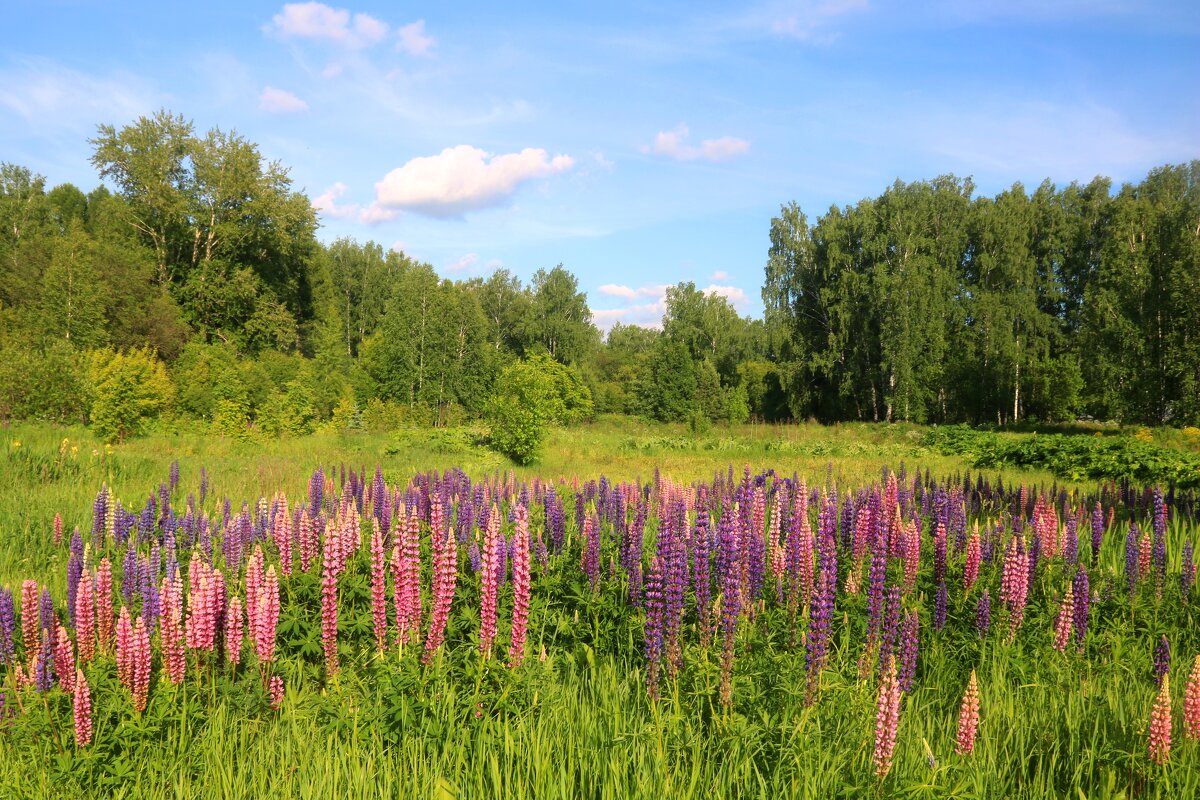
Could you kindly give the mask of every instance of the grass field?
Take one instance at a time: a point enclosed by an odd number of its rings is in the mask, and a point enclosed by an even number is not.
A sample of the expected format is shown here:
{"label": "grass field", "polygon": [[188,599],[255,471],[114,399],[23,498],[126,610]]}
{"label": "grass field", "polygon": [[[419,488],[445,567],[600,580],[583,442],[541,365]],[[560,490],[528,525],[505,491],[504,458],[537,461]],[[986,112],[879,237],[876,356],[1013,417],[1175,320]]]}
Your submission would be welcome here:
{"label": "grass field", "polygon": [[[585,570],[591,540],[576,525],[572,480],[652,484],[656,470],[680,487],[702,480],[729,505],[732,488],[713,478],[772,469],[780,479],[795,473],[811,487],[884,491],[884,468],[961,482],[966,463],[921,447],[922,429],[905,426],[748,426],[691,437],[684,429],[609,419],[554,433],[538,466],[513,470],[466,432],[326,433],[295,440],[249,443],[197,435],[158,435],[106,449],[82,430],[15,424],[0,433],[0,584],[19,596],[22,580],[47,586],[63,621],[71,530],[78,526],[89,541],[86,564],[110,555],[119,581],[128,549],[108,534],[92,539],[92,503],[104,483],[129,511],[138,512],[178,460],[181,478],[170,504],[181,513],[207,473],[207,499],[197,506],[222,530],[222,499],[231,498],[232,516],[283,490],[295,505],[306,501],[313,470],[380,468],[389,488],[402,492],[420,472],[461,469],[507,508],[517,504],[519,484],[531,486],[531,532],[541,538],[548,530],[537,488],[555,482],[564,501],[566,541],[533,565],[526,657],[516,669],[479,653],[482,587],[468,543],[457,546],[458,577],[444,645],[423,665],[419,644],[376,651],[373,634],[369,500],[362,513],[364,538],[337,579],[337,673],[330,671],[322,631],[321,565],[282,579],[277,657],[263,665],[247,650],[237,669],[213,654],[189,652],[183,683],[168,681],[157,633],[147,711],[135,712],[111,654],[98,655],[84,669],[95,714],[91,744],[73,743],[72,698],[61,689],[18,688],[13,665],[4,668],[5,714],[0,722],[0,797],[1089,797],[1200,797],[1200,742],[1185,739],[1181,723],[1185,685],[1200,644],[1195,594],[1179,591],[1185,544],[1199,533],[1195,523],[1175,516],[1164,531],[1162,586],[1147,572],[1127,591],[1125,533],[1131,513],[1145,530],[1153,525],[1143,511],[1119,508],[1094,562],[1083,525],[1078,556],[1092,577],[1089,625],[1082,650],[1053,648],[1060,599],[1075,572],[1064,555],[1042,559],[1032,579],[1022,625],[1010,644],[999,597],[1004,547],[983,562],[975,588],[962,589],[966,555],[950,542],[946,626],[936,631],[938,579],[930,512],[910,496],[902,514],[924,520],[919,568],[897,611],[919,615],[920,640],[914,685],[902,698],[894,764],[882,779],[874,762],[878,669],[860,669],[869,629],[868,573],[851,546],[838,545],[838,587],[817,698],[810,697],[806,649],[811,622],[808,598],[789,609],[769,582],[731,638],[731,703],[722,703],[722,643],[703,643],[695,587],[689,587],[679,635],[679,666],[663,675],[653,700],[647,685],[646,609],[631,600],[623,539],[599,511],[595,577]],[[1148,722],[1156,691],[1152,668],[1155,644],[1165,635],[1170,643],[1175,747],[1161,767],[1147,755]],[[955,754],[959,704],[972,668],[979,675],[982,721],[973,755]],[[650,576],[670,483],[652,488],[639,575]],[[1011,471],[985,473],[990,485],[1052,487],[1052,474]],[[1096,485],[1059,483],[1055,505],[1090,510]],[[981,518],[985,532],[1013,506],[1005,496],[966,510],[967,529]],[[515,579],[507,577],[499,591],[499,652],[508,645]],[[429,515],[421,530],[421,589],[427,629],[431,603]],[[222,544],[213,564],[224,564],[230,594],[245,596],[244,580]],[[976,630],[976,604],[984,586],[992,596],[992,627],[982,638]],[[268,671],[282,678],[287,691],[278,710],[272,709],[263,678]],[[904,558],[883,557],[888,585],[903,583]],[[136,553],[166,541],[160,525]],[[53,544],[54,514],[61,513],[66,536]],[[863,583],[857,594],[844,588],[852,572]],[[266,542],[267,562],[278,565],[276,549]],[[474,528],[467,542],[487,543]],[[809,517],[820,535],[816,503]]]}

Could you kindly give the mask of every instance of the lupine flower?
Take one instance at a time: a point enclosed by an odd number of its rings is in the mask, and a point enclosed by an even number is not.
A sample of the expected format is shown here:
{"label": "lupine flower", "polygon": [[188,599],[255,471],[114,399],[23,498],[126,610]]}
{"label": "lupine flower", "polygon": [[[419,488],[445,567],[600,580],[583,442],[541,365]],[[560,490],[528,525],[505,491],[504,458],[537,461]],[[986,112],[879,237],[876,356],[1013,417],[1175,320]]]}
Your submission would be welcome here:
{"label": "lupine flower", "polygon": [[235,595],[229,601],[226,612],[224,635],[224,645],[226,657],[230,664],[236,668],[240,663],[242,647],[244,638],[244,618],[243,607],[241,598]]}
{"label": "lupine flower", "polygon": [[1010,624],[1009,641],[1013,640],[1023,620],[1028,590],[1030,569],[1029,554],[1021,552],[1022,537],[1018,534],[1010,540],[1004,563],[1000,599],[1008,607]]}
{"label": "lupine flower", "polygon": [[60,513],[56,513],[53,520],[53,545],[57,547],[61,546],[63,535],[63,521]]}
{"label": "lupine flower", "polygon": [[523,503],[516,506],[514,510],[514,532],[512,557],[513,611],[509,659],[510,666],[515,668],[521,664],[524,656],[524,647],[528,622],[531,589],[530,578],[530,536],[528,528],[528,511]]}
{"label": "lupine flower", "polygon": [[598,524],[589,514],[584,521],[583,534],[584,540],[583,563],[583,570],[588,579],[592,592],[598,591],[600,575],[599,563],[600,543],[600,533]]}
{"label": "lupine flower", "polygon": [[93,732],[92,709],[89,686],[82,670],[76,668],[73,692],[74,737],[77,747],[86,747],[91,741]]}
{"label": "lupine flower", "polygon": [[1150,529],[1142,532],[1138,544],[1138,579],[1142,580],[1149,576],[1152,563],[1152,556],[1153,550],[1152,535]]}
{"label": "lupine flower", "polygon": [[672,676],[682,664],[682,645],[680,639],[684,613],[685,594],[689,582],[686,547],[682,539],[686,523],[686,510],[680,501],[672,505],[671,515],[673,520],[665,541],[665,549],[659,548],[664,558],[665,572],[665,616],[666,662]]}
{"label": "lupine flower", "polygon": [[0,587],[0,664],[7,664],[13,662],[15,650],[14,634],[16,629],[16,623],[15,612],[12,594],[6,588]]}
{"label": "lupine flower", "polygon": [[65,626],[56,625],[55,644],[53,659],[55,670],[61,686],[66,694],[72,694],[74,690],[74,682],[76,666],[74,647]]}
{"label": "lupine flower", "polygon": [[1161,686],[1164,679],[1170,671],[1170,645],[1167,636],[1163,635],[1156,647],[1154,655],[1153,673],[1156,680],[1156,684]]}
{"label": "lupine flower", "polygon": [[1183,715],[1184,721],[1184,731],[1186,738],[1193,740],[1200,740],[1200,656],[1197,656],[1194,660],[1192,669],[1185,688],[1184,711]]}
{"label": "lupine flower", "polygon": [[1170,754],[1172,731],[1172,704],[1171,704],[1169,675],[1164,674],[1152,710],[1149,726],[1149,754],[1152,761],[1159,765],[1163,765],[1168,759]]}
{"label": "lupine flower", "polygon": [[371,565],[371,589],[372,619],[377,651],[383,653],[386,648],[388,638],[386,596],[386,567],[383,539],[378,516],[372,519],[372,533],[370,541]]}
{"label": "lupine flower", "polygon": [[894,649],[900,634],[902,593],[901,595],[901,586],[894,584],[888,588],[886,597],[884,619],[881,629],[878,669],[882,672],[888,657],[895,655]]}
{"label": "lupine flower", "polygon": [[281,707],[285,696],[285,689],[282,677],[278,675],[272,675],[267,682],[267,688],[270,705],[272,709],[277,710]]}
{"label": "lupine flower", "polygon": [[977,525],[967,542],[966,551],[966,561],[964,569],[964,593],[969,594],[978,577],[981,558],[981,543]]}
{"label": "lupine flower", "polygon": [[1190,539],[1184,543],[1182,558],[1182,567],[1180,577],[1181,594],[1185,601],[1189,598],[1193,586],[1195,582],[1197,571],[1197,566],[1194,559],[1193,543]]}
{"label": "lupine flower", "polygon": [[981,639],[986,637],[990,627],[991,610],[990,593],[986,588],[977,602],[975,620],[978,634]]}
{"label": "lupine flower", "polygon": [[128,689],[132,690],[133,662],[133,633],[130,615],[126,606],[122,605],[119,614],[116,627],[116,641],[115,646],[118,681]]}
{"label": "lupine flower", "polygon": [[397,629],[397,638],[400,645],[416,642],[419,638],[422,618],[420,583],[419,521],[415,512],[398,517],[395,524],[398,542],[392,554],[394,601]]}
{"label": "lupine flower", "polygon": [[652,558],[644,589],[646,616],[644,628],[644,646],[647,665],[647,686],[651,697],[658,697],[658,684],[665,647],[665,616],[666,612],[665,597],[665,571],[662,556],[656,555]]}
{"label": "lupine flower", "polygon": [[978,730],[980,701],[975,671],[973,669],[961,704],[956,747],[956,753],[963,755],[970,755],[973,751]]}
{"label": "lupine flower", "polygon": [[279,506],[276,511],[272,528],[272,540],[278,552],[282,571],[285,576],[291,576],[293,564],[292,553],[292,544],[293,532],[291,528],[291,519],[288,508],[286,497],[282,497],[279,502]]}
{"label": "lupine flower", "polygon": [[444,641],[445,631],[453,601],[457,579],[457,544],[452,534],[445,530],[441,498],[433,502],[431,510],[431,539],[433,547],[433,598],[429,630],[422,659],[426,663],[432,660],[434,654]]}
{"label": "lupine flower", "polygon": [[323,651],[327,675],[335,675],[339,670],[337,650],[338,602],[337,548],[327,539],[323,555],[321,602],[321,619]]}
{"label": "lupine flower", "polygon": [[1054,648],[1060,652],[1064,652],[1071,636],[1075,609],[1074,605],[1073,586],[1069,585],[1061,603],[1056,620],[1055,631]]}
{"label": "lupine flower", "polygon": [[70,544],[70,554],[67,567],[67,615],[71,625],[75,626],[75,602],[79,582],[84,569],[84,548],[81,536],[77,529],[73,534]]}
{"label": "lupine flower", "polygon": [[182,578],[178,573],[172,578],[163,576],[160,591],[164,611],[159,619],[160,641],[162,649],[163,665],[169,680],[176,685],[181,684],[185,676],[186,666],[184,633],[183,628],[183,589]]}
{"label": "lupine flower", "polygon": [[98,647],[101,652],[107,652],[113,641],[114,631],[112,568],[110,561],[107,556],[102,558],[97,568],[95,587],[95,610]]}
{"label": "lupine flower", "polygon": [[935,631],[939,632],[943,630],[945,626],[947,617],[948,589],[944,580],[939,583],[936,595],[935,602],[934,625]]}
{"label": "lupine flower", "polygon": [[273,565],[267,568],[262,589],[256,601],[257,607],[252,631],[253,645],[260,664],[265,666],[274,660],[276,641],[276,633],[280,611],[279,581]]}
{"label": "lupine flower", "polygon": [[481,589],[481,624],[479,650],[485,660],[490,658],[492,647],[497,631],[497,617],[498,593],[497,566],[500,560],[500,517],[498,507],[493,503],[487,523],[482,562]]}
{"label": "lupine flower", "polygon": [[1140,555],[1139,550],[1139,532],[1136,523],[1131,524],[1126,536],[1125,553],[1125,562],[1127,591],[1131,596],[1135,593],[1139,576]]}
{"label": "lupine flower", "polygon": [[147,705],[151,664],[151,654],[150,639],[144,617],[139,615],[133,624],[131,638],[130,686],[135,709],[140,713],[145,711]]}
{"label": "lupine flower", "polygon": [[1093,510],[1091,520],[1091,530],[1092,562],[1093,568],[1097,565],[1102,544],[1104,525],[1103,511],[1100,502],[1097,501]]}
{"label": "lupine flower", "polygon": [[39,630],[39,612],[38,608],[39,596],[37,582],[32,580],[26,580],[22,582],[20,615],[21,619],[22,642],[27,657],[31,656],[40,643]]}
{"label": "lupine flower", "polygon": [[1090,590],[1088,574],[1082,563],[1077,566],[1076,574],[1073,580],[1073,623],[1074,635],[1078,648],[1082,651],[1089,623],[1090,609]]}
{"label": "lupine flower", "polygon": [[317,529],[308,513],[308,508],[303,508],[301,515],[299,525],[300,566],[302,571],[308,572],[317,558],[319,546]]}
{"label": "lupine flower", "polygon": [[818,575],[815,596],[810,614],[808,630],[805,638],[807,683],[806,704],[812,705],[819,691],[820,673],[826,663],[830,625],[836,593],[836,569],[823,568]]}
{"label": "lupine flower", "polygon": [[46,693],[51,689],[54,675],[54,654],[55,640],[47,629],[40,629],[41,645],[36,657],[35,670],[35,688],[40,693]]}
{"label": "lupine flower", "polygon": [[873,760],[877,777],[881,779],[885,778],[891,769],[898,729],[901,694],[897,678],[896,661],[889,656],[887,660],[880,680],[877,707],[875,742]]}
{"label": "lupine flower", "polygon": [[[698,501],[700,505],[697,510],[695,527],[692,533],[692,586],[697,609],[699,635],[701,647],[707,651],[711,638],[711,579],[709,517],[708,510],[702,505],[705,498],[702,494]],[[790,546],[786,552],[791,552]]]}
{"label": "lupine flower", "polygon": [[736,529],[730,513],[726,512],[721,517],[718,528],[721,568],[721,580],[722,594],[721,598],[722,666],[720,689],[722,704],[728,709],[732,704],[732,675],[736,627],[741,608],[740,585],[740,550]]}

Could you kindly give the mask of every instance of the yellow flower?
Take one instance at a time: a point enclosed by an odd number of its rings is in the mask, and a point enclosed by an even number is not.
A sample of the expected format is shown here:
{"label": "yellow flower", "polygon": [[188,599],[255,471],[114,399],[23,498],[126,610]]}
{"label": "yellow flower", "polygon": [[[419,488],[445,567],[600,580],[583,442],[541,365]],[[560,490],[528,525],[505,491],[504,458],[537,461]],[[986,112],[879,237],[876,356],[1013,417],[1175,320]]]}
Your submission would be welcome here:
{"label": "yellow flower", "polygon": [[17,449],[21,447],[21,442],[18,440],[12,440],[11,445],[13,449]]}

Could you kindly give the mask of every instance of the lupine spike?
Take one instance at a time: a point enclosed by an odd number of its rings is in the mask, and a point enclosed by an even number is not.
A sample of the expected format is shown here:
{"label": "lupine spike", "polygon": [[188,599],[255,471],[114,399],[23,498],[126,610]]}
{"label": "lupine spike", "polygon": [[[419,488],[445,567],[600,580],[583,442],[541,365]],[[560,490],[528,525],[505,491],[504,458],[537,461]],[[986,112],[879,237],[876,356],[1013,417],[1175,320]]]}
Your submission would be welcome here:
{"label": "lupine spike", "polygon": [[82,669],[76,669],[73,694],[73,706],[74,734],[76,746],[81,748],[89,745],[93,735],[92,706],[89,686]]}
{"label": "lupine spike", "polygon": [[1200,740],[1200,654],[1194,659],[1192,668],[1185,689],[1184,710],[1183,714],[1185,738],[1195,741]]}
{"label": "lupine spike", "polygon": [[1152,710],[1149,726],[1149,754],[1152,761],[1159,765],[1165,764],[1170,755],[1172,732],[1172,710],[1169,675],[1164,674]]}
{"label": "lupine spike", "polygon": [[882,780],[891,770],[898,730],[901,694],[898,683],[895,659],[888,656],[879,684],[873,759],[876,776]]}
{"label": "lupine spike", "polygon": [[976,673],[972,670],[960,709],[956,749],[956,753],[963,755],[968,755],[972,753],[975,745],[979,722],[979,715],[980,703]]}

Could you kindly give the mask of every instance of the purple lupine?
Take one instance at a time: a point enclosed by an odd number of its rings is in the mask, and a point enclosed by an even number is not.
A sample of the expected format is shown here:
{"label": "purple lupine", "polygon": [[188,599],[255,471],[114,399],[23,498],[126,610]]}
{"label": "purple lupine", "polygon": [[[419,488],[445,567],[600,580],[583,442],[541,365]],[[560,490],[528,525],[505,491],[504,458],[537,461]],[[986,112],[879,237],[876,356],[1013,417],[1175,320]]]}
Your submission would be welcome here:
{"label": "purple lupine", "polygon": [[1139,574],[1139,539],[1140,533],[1136,522],[1131,524],[1126,537],[1125,556],[1127,594],[1133,595],[1136,591]]}
{"label": "purple lupine", "polygon": [[1161,687],[1163,679],[1170,671],[1170,645],[1166,635],[1162,635],[1159,642],[1155,648],[1153,666],[1153,673],[1156,681],[1156,685]]}
{"label": "purple lupine", "polygon": [[14,599],[10,591],[0,586],[0,664],[7,664],[12,662],[15,649],[14,639],[16,628],[16,623]]}
{"label": "purple lupine", "polygon": [[711,593],[711,578],[709,552],[708,511],[702,505],[697,510],[696,521],[692,536],[692,578],[693,592],[697,606],[699,630],[702,648],[708,649],[711,636],[710,607]]}
{"label": "purple lupine", "polygon": [[907,693],[911,692],[914,685],[919,646],[919,616],[915,610],[911,610],[905,614],[901,635],[899,650],[899,679],[900,689]]}
{"label": "purple lupine", "polygon": [[309,514],[312,519],[316,520],[323,506],[323,495],[325,483],[325,476],[322,468],[318,467],[311,477],[309,484],[309,499],[310,503]]}
{"label": "purple lupine", "polygon": [[722,591],[721,618],[722,646],[721,697],[722,704],[728,709],[732,703],[732,676],[735,634],[741,608],[740,587],[740,550],[737,531],[730,513],[723,513],[719,523],[719,545],[722,570],[720,576]]}
{"label": "purple lupine", "polygon": [[837,586],[836,569],[829,570],[822,568],[818,574],[805,642],[806,650],[806,667],[807,681],[806,704],[812,705],[819,691],[820,673],[826,662],[830,626]]}
{"label": "purple lupine", "polygon": [[668,533],[665,554],[665,620],[666,660],[668,672],[672,675],[682,666],[682,646],[680,638],[683,623],[685,595],[689,581],[686,548],[682,537],[683,527],[686,523],[686,511],[682,502],[676,502],[669,513],[673,520],[665,529]]}
{"label": "purple lupine", "polygon": [[978,634],[981,639],[986,637],[990,627],[991,612],[990,592],[986,588],[976,604],[976,610],[975,621]]}
{"label": "purple lupine", "polygon": [[35,667],[35,685],[38,692],[44,694],[51,689],[54,679],[53,659],[55,638],[50,629],[43,628],[41,632],[41,645]]}
{"label": "purple lupine", "polygon": [[598,592],[600,579],[600,533],[598,524],[592,515],[586,515],[583,525],[584,546],[583,561],[583,570],[588,579],[589,585],[593,593]]}
{"label": "purple lupine", "polygon": [[56,622],[52,597],[48,588],[43,588],[40,597],[38,610],[39,612],[39,626],[51,636],[51,647],[56,643]]}
{"label": "purple lupine", "polygon": [[944,629],[946,623],[947,613],[948,592],[946,583],[943,580],[938,586],[935,603],[934,624],[935,631],[940,632]]}
{"label": "purple lupine", "polygon": [[663,561],[656,555],[652,560],[646,579],[645,590],[646,619],[644,629],[644,645],[647,664],[647,686],[651,697],[658,697],[658,684],[664,651],[665,615],[665,578]]}
{"label": "purple lupine", "polygon": [[106,530],[109,506],[109,500],[107,486],[102,486],[95,499],[93,505],[93,518],[92,535],[94,543],[102,541]]}
{"label": "purple lupine", "polygon": [[78,588],[78,583],[84,567],[84,546],[78,529],[76,528],[72,535],[70,543],[70,554],[67,567],[67,599],[68,607],[67,612],[71,627],[74,628],[75,622],[75,604]]}
{"label": "purple lupine", "polygon": [[884,602],[886,571],[886,549],[881,547],[871,553],[871,565],[869,570],[867,635],[868,649],[873,648],[878,639],[884,608]]}
{"label": "purple lupine", "polygon": [[1083,650],[1089,622],[1090,610],[1090,589],[1088,573],[1080,562],[1073,580],[1073,633],[1079,649]]}
{"label": "purple lupine", "polygon": [[900,584],[894,584],[887,588],[884,617],[881,629],[878,668],[881,672],[888,657],[895,655],[893,651],[900,634],[902,594]]}
{"label": "purple lupine", "polygon": [[199,505],[203,506],[207,497],[209,486],[208,475],[205,468],[201,466],[200,473],[199,500]]}
{"label": "purple lupine", "polygon": [[1066,524],[1065,541],[1063,555],[1064,563],[1070,566],[1074,565],[1077,561],[1078,557],[1078,528],[1076,518],[1070,517]]}
{"label": "purple lupine", "polygon": [[1167,523],[1166,509],[1161,489],[1154,489],[1153,507],[1154,511],[1152,557],[1155,573],[1155,582],[1156,596],[1161,597],[1166,577],[1166,544],[1165,539]]}
{"label": "purple lupine", "polygon": [[1103,509],[1098,499],[1092,512],[1091,521],[1091,530],[1092,562],[1093,568],[1097,565],[1102,545],[1102,541],[1104,525]]}

